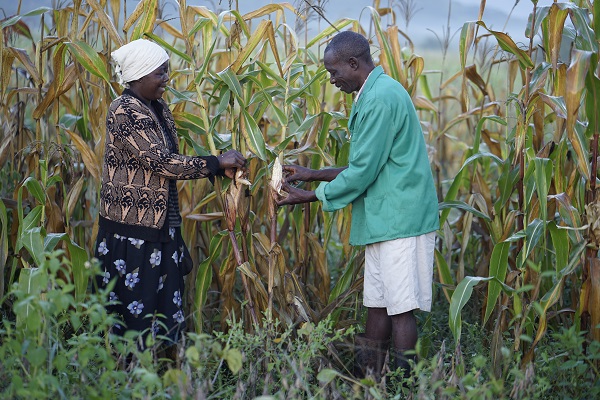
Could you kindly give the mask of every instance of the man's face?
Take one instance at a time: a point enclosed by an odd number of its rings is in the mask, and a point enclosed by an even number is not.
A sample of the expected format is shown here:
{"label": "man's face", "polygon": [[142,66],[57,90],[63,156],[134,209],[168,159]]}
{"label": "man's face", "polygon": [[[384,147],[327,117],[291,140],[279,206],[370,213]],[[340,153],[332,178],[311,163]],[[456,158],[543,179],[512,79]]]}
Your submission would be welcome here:
{"label": "man's face", "polygon": [[358,66],[354,58],[346,60],[336,56],[333,51],[329,51],[324,54],[324,65],[326,69],[330,74],[330,83],[334,85],[344,92],[349,94],[360,89],[360,84],[358,78],[357,70]]}

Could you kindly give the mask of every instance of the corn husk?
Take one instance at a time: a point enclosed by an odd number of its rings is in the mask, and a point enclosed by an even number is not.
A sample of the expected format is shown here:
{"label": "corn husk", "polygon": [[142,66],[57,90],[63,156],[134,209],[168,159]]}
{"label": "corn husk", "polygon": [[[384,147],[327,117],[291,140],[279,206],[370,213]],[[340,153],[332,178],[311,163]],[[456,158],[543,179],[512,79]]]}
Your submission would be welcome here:
{"label": "corn husk", "polygon": [[250,186],[251,182],[247,178],[247,171],[242,170],[238,170],[225,195],[225,212],[228,230],[234,231],[236,215],[240,206],[240,201],[244,190],[244,186]]}
{"label": "corn husk", "polygon": [[282,194],[283,176],[283,172],[282,165],[279,160],[279,157],[277,157],[274,162],[272,170],[271,180],[270,184],[273,190],[277,192],[278,194]]}

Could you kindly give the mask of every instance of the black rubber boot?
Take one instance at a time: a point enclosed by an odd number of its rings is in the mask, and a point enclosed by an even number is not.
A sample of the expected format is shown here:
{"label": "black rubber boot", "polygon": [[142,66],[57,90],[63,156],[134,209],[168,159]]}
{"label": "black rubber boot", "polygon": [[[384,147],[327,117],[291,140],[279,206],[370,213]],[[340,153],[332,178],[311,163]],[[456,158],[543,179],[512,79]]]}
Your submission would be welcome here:
{"label": "black rubber boot", "polygon": [[364,334],[358,334],[355,338],[355,349],[353,373],[356,378],[363,378],[367,376],[372,376],[376,381],[380,380],[383,367],[386,355],[389,345],[389,340],[384,341],[369,339],[364,336]]}
{"label": "black rubber boot", "polygon": [[[393,367],[392,371],[397,371],[400,367],[402,370],[401,378],[409,378],[411,371],[411,366],[410,361],[416,362],[417,360],[416,355],[413,350],[400,350],[393,348],[390,351],[390,361]],[[405,353],[413,353],[408,355]]]}

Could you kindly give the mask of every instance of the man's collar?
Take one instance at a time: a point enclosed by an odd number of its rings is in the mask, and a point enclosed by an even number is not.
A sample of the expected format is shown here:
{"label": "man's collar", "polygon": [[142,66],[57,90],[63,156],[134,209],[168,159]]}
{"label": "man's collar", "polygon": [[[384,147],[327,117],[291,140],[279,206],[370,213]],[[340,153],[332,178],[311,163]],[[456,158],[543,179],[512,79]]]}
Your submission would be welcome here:
{"label": "man's collar", "polygon": [[354,99],[354,103],[356,103],[363,92],[365,90],[369,90],[366,88],[372,86],[372,82],[370,82],[370,78],[373,77],[372,81],[374,81],[376,77],[383,73],[383,68],[380,66],[373,68],[369,74],[362,85]]}

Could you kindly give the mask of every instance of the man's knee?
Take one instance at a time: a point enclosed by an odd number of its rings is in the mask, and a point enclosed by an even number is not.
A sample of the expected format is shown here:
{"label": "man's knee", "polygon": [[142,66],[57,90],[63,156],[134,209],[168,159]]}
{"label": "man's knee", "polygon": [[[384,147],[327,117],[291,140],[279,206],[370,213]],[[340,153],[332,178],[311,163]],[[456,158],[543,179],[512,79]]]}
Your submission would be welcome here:
{"label": "man's knee", "polygon": [[388,317],[387,310],[385,307],[367,307],[367,312],[372,315],[375,316],[383,316]]}
{"label": "man's knee", "polygon": [[412,320],[414,317],[413,309],[409,311],[397,314],[391,315],[390,316],[393,322],[397,321],[399,322],[407,320]]}

